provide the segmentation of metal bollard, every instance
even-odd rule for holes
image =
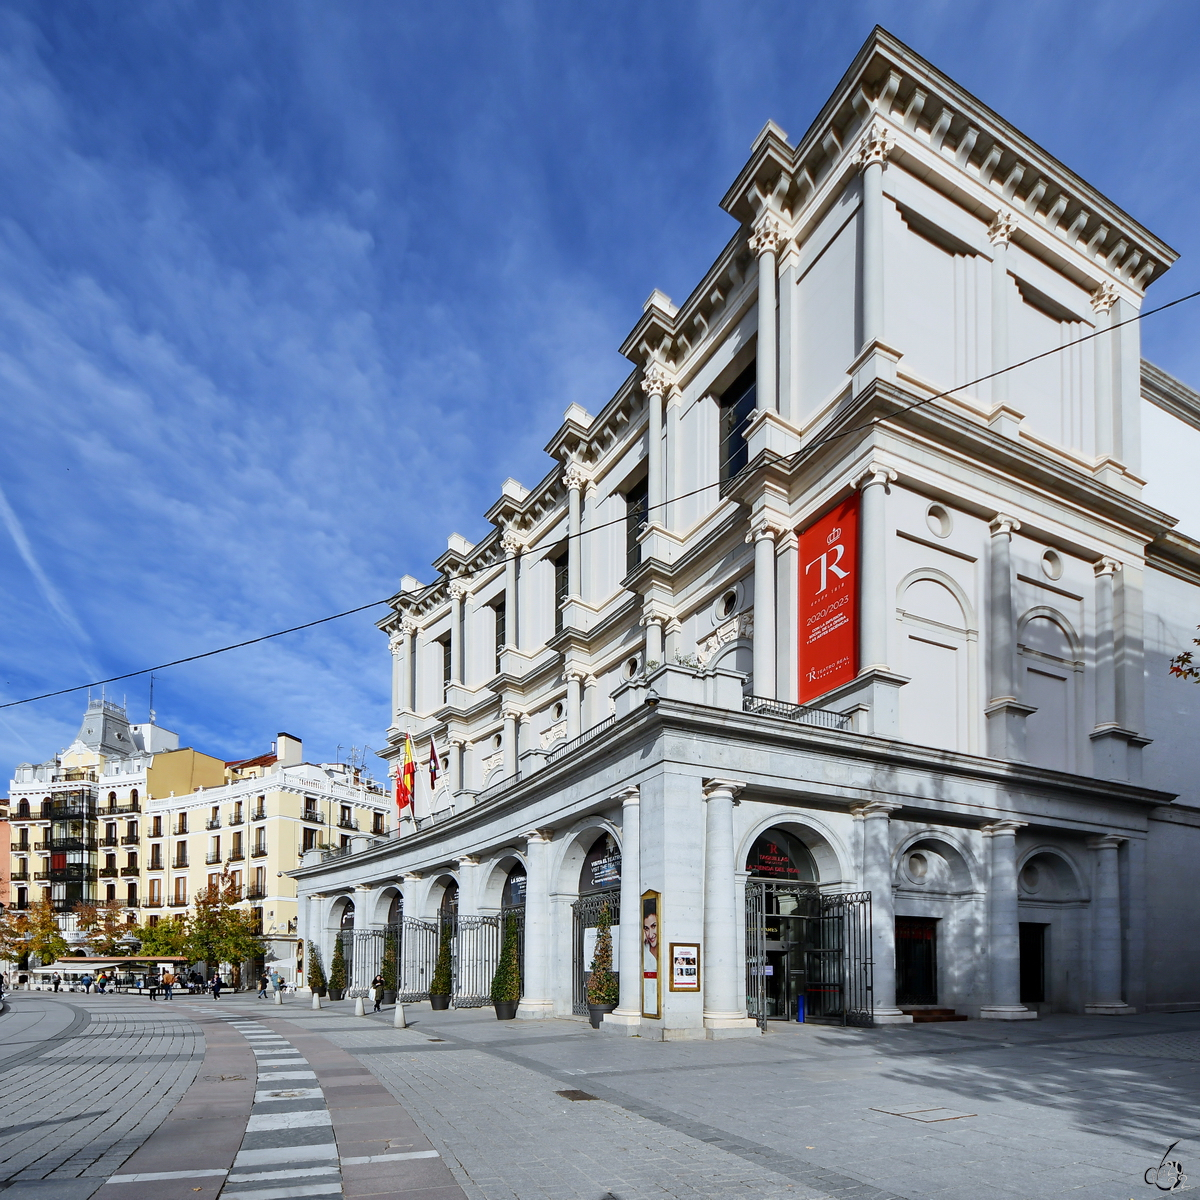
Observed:
[[[394,1019],[393,1023],[394,1027],[402,1029],[407,1027],[405,1018],[404,1005],[397,1001],[394,1011]]]
[[[363,998],[360,996],[355,999],[355,1004],[354,1015],[360,1017],[365,1016],[365,1010]]]
[[[312,992],[311,1005],[311,1009],[320,1011],[321,1007],[320,996],[315,990]]]
[[[282,996],[282,990],[275,990],[274,995],[274,1003],[277,1005],[282,1005],[283,1001]]]

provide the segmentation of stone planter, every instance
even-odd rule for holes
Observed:
[[[396,1003],[396,997],[397,993],[393,990],[388,990],[384,989],[382,997],[382,1004],[393,1005]]]
[[[430,1000],[431,1008],[436,1011],[447,1010],[450,1004],[450,996],[435,996],[431,995]]]
[[[617,1007],[616,1003],[611,1003],[600,1005],[588,1005],[589,1018],[591,1025],[594,1029],[599,1029],[604,1015],[613,1011]]]
[[[344,989],[329,987],[327,990],[328,998],[332,1001],[340,1001],[343,997],[344,993]]]
[[[495,1013],[498,1020],[506,1020],[515,1019],[519,1002],[520,1001],[515,1000],[511,1001],[500,1001],[494,1002]]]

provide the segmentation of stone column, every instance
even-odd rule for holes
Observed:
[[[883,199],[882,176],[885,163],[894,143],[885,127],[873,121],[854,159],[862,174],[862,255],[863,349],[884,338],[884,264]]]
[[[785,239],[781,224],[771,211],[763,211],[755,221],[749,247],[758,259],[758,320],[756,370],[756,404],[759,411],[778,411],[777,255],[778,249]]]
[[[666,623],[665,627],[664,648],[665,662],[672,665],[677,664],[677,657],[680,652],[680,636],[684,627],[676,617],[671,617]]]
[[[607,714],[601,715],[598,711],[598,679],[590,673],[583,679],[584,694],[581,721],[581,732],[585,731],[603,719]]]
[[[582,491],[587,481],[587,475],[579,464],[571,461],[564,470],[563,481],[568,493],[568,596],[577,598],[581,596],[582,531]]]
[[[448,587],[451,603],[450,636],[451,661],[450,668],[450,685],[461,685],[463,681],[464,638],[463,601],[469,590],[467,584],[458,580],[451,580]]]
[[[754,1033],[758,1028],[740,1003],[739,977],[742,967],[738,953],[738,924],[745,916],[737,911],[736,871],[733,814],[734,796],[746,786],[742,782],[724,779],[706,779],[704,783],[705,829],[703,943],[701,958],[705,1030],[710,1039]]]
[[[519,630],[519,560],[523,547],[523,542],[511,528],[502,535],[501,543],[506,555],[505,570],[505,588],[506,648],[518,649],[520,643]]]
[[[527,882],[526,889],[524,986],[525,993],[520,1002],[517,1016],[528,1019],[549,1018],[554,1010],[550,994],[549,964],[551,924],[550,919],[550,876],[549,859],[552,835],[550,831],[533,829],[525,833]]]
[[[876,1023],[911,1023],[911,1016],[903,1014],[896,1005],[895,942],[895,923],[890,815],[899,805],[876,801],[852,808],[853,815],[861,824],[862,868],[862,887],[872,895],[873,1010]]]
[[[665,506],[659,522],[668,530],[674,530],[678,524],[676,497],[683,488],[680,482],[681,475],[679,457],[679,429],[683,403],[682,393],[677,386],[673,386],[665,398],[666,408],[666,423],[664,497]]]
[[[1105,835],[1088,839],[1088,845],[1096,854],[1095,885],[1091,906],[1092,920],[1092,973],[1091,1000],[1085,1004],[1085,1013],[1100,1015],[1124,1015],[1135,1011],[1123,998],[1121,903],[1119,869],[1119,847],[1125,839],[1117,836]]]
[[[991,266],[991,370],[1000,370],[1009,365],[1008,308],[1009,292],[1007,250],[1017,226],[1013,214],[1002,209],[996,215],[987,232],[993,248]],[[1007,403],[1009,375],[996,376],[990,381],[993,406]]]
[[[401,691],[403,712],[415,712],[416,686],[416,662],[415,649],[417,625],[414,619],[406,618],[402,622],[401,627],[404,644],[404,665]]]
[[[374,973],[368,974],[371,965],[366,934],[372,927],[370,912],[372,905],[372,887],[368,884],[359,884],[355,886],[353,938],[351,952],[348,956],[349,986],[360,994],[364,994]]]
[[[1025,719],[1036,709],[1019,702],[1016,675],[1016,621],[1014,608],[1011,551],[1012,534],[1021,528],[1020,522],[1004,514],[998,514],[990,525],[988,610],[987,614],[989,701],[985,709],[987,721],[988,752],[991,757],[1022,761],[1025,757]]]
[[[622,804],[620,928],[619,941],[619,1005],[615,1011],[604,1018],[601,1029],[633,1035],[640,1029],[642,998],[642,970],[640,855],[640,792],[638,786],[631,786],[615,794],[611,799]]]
[[[389,638],[388,646],[392,656],[391,694],[392,698],[392,718],[391,723],[393,727],[398,726],[400,716],[404,706],[403,670],[404,666],[403,650],[405,638],[401,633],[393,633]]]
[[[456,795],[462,791],[465,785],[463,768],[464,762],[465,739],[458,737],[450,737],[449,742],[449,760],[448,767],[450,791],[452,795]]]
[[[1019,926],[1015,834],[1025,823],[1011,820],[1000,820],[985,827],[982,834],[991,845],[988,906],[989,920],[987,955],[990,962],[990,1001],[980,1009],[980,1019],[1036,1019],[1038,1013],[1024,1007],[1020,1002]]]
[[[860,510],[860,555],[861,567],[860,590],[860,671],[888,671],[887,635],[890,604],[886,576],[886,524],[885,501],[888,483],[896,479],[896,471],[879,462],[871,462],[856,484],[861,491]]]
[[[648,608],[644,613],[640,621],[645,630],[645,661],[648,669],[651,662],[662,665],[664,652],[663,627],[665,620],[662,614],[653,608]]]
[[[570,669],[565,672],[567,688],[566,705],[567,739],[572,740],[580,735],[582,724],[582,696],[584,675],[580,670]]]
[[[672,381],[670,373],[658,362],[650,362],[645,369],[641,387],[647,398],[648,418],[647,443],[647,483],[648,505],[647,522],[651,525],[663,525],[665,521],[663,475],[663,446],[662,442],[663,426],[664,396]]]
[[[480,900],[478,893],[480,858],[470,855],[465,855],[455,860],[458,871],[459,893],[459,914],[465,916],[478,915]]]
[[[518,769],[519,754],[518,737],[518,723],[522,714],[519,709],[511,707],[505,707],[503,711],[503,732],[504,774],[505,778],[510,778],[516,774]]]
[[[1116,288],[1109,280],[1092,293],[1091,304],[1095,317],[1095,330],[1100,335],[1094,338],[1095,417],[1096,427],[1096,451],[1098,457],[1110,456],[1115,458],[1117,421],[1114,403],[1114,384],[1113,369],[1114,349],[1112,337],[1108,332],[1112,322],[1112,310],[1118,299]]]
[[[769,520],[759,519],[753,523],[746,540],[754,544],[754,631],[752,655],[753,671],[753,694],[768,699],[776,698],[776,603],[775,538],[785,532],[783,528]]]
[[[1116,689],[1114,585],[1116,573],[1122,568],[1118,560],[1103,558],[1094,565],[1096,584],[1096,660],[1095,668],[1096,690],[1096,730],[1101,731],[1107,728],[1115,728],[1119,723],[1116,699]]]

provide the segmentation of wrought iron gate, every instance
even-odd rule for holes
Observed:
[[[411,1003],[427,999],[438,952],[438,923],[405,916],[399,926],[400,933],[397,950],[397,1000],[403,1003]]]
[[[770,1007],[769,991],[787,997],[789,980],[773,978],[776,967],[801,980],[806,1021],[847,1025],[873,1025],[873,977],[871,893],[822,893],[817,886],[751,879],[746,886],[746,988],[748,1013],[765,1029]],[[770,946],[788,947],[776,952],[777,963],[771,963]],[[790,1007],[776,1016],[793,1017]],[[789,938],[784,940],[783,927],[789,929]]]
[[[616,888],[582,896],[572,905],[573,919],[574,970],[573,975],[573,1013],[577,1015],[587,1015],[587,983],[590,961],[585,962],[584,947],[585,930],[599,926],[602,911],[607,907],[611,924],[615,927],[620,920],[620,889]]]
[[[499,916],[481,916],[447,915],[442,919],[452,921],[455,926],[452,942],[453,986],[453,1004],[455,1008],[481,1007],[491,1002],[491,988],[499,958],[501,933]]]

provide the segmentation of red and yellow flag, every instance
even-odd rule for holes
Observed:
[[[410,737],[406,733],[403,761],[398,766],[396,772],[396,801],[399,812],[412,805],[414,796],[416,768],[412,742]]]

